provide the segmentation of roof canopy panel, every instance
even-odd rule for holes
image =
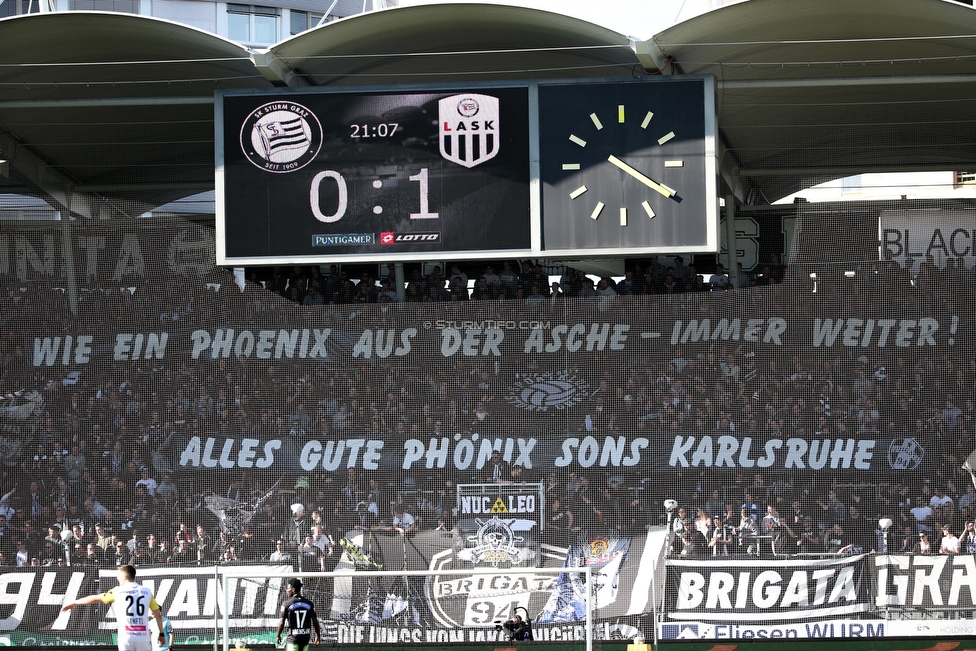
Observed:
[[[244,87],[265,86],[256,71],[246,48],[201,30],[163,20],[130,14],[74,11],[26,15],[0,20],[0,85],[3,101],[57,99],[89,97],[95,99],[110,97],[196,95],[211,95],[216,87]]]
[[[83,216],[135,215],[175,198],[213,187],[213,94],[219,88],[271,88],[271,84],[255,69],[248,49],[204,31],[163,20],[127,14],[95,12],[60,12],[20,16],[0,21],[0,147],[11,164],[10,184]]]
[[[708,13],[675,26],[649,39],[664,55],[674,57],[684,74],[714,74],[720,80],[823,77],[827,71],[831,77],[856,77],[868,75],[947,74],[972,71],[976,44],[976,11],[959,3],[938,0],[751,0]]]
[[[927,169],[976,169],[976,11],[959,3],[929,0],[750,0],[700,16],[655,35],[649,42],[659,60],[670,60],[676,74],[714,74],[719,81],[718,120],[724,148],[723,174],[740,198],[773,201],[808,186],[864,171],[907,171]]]
[[[664,31],[645,43],[652,56],[639,58],[624,35],[570,17],[531,9],[483,4],[428,5],[379,11],[329,23],[256,53],[210,33],[163,20],[127,14],[92,12],[57,12],[0,19],[0,149],[11,164],[11,179],[0,178],[0,190],[39,195],[79,216],[136,214],[171,200],[213,188],[213,98],[215,90],[247,88],[267,90],[287,82],[294,86],[410,84],[534,78],[631,76],[651,59],[660,62],[666,74],[713,74],[718,80],[717,104],[722,172],[728,187],[749,204],[771,201],[813,184],[866,171],[941,169],[976,170],[976,11],[958,3],[936,0],[751,0],[708,13]]]
[[[315,86],[339,83],[360,85],[538,78],[631,75],[642,70],[627,38],[611,30],[567,16],[532,9],[484,4],[448,4],[397,8],[360,15],[325,25],[274,46],[271,51],[289,67],[299,72],[306,84]]]

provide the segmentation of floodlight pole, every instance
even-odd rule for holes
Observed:
[[[665,567],[665,580],[662,589],[662,608],[665,608],[665,597],[667,581],[666,574],[666,566],[670,553],[670,549],[674,514],[679,504],[673,499],[664,500],[664,504],[667,516],[667,527],[663,552],[663,560]],[[655,602],[652,607],[653,625],[654,629],[653,634],[653,642],[655,651],[657,651],[658,640],[657,637],[657,616],[656,597]],[[657,564],[655,561],[654,573],[652,576],[652,597],[656,580]]]
[[[215,611],[213,651],[219,651],[218,645],[219,641],[219,619],[220,615],[218,607]],[[214,567],[214,572],[215,588],[219,590],[221,586],[219,566],[215,564]],[[225,618],[224,637],[226,641],[229,631],[228,618]],[[227,606],[226,589],[227,585],[223,585],[225,594],[225,609]]]
[[[79,312],[78,301],[78,289],[75,271],[74,252],[74,248],[72,242],[72,230],[70,213],[59,212],[58,214],[61,219],[62,248],[65,265],[65,275],[69,308],[72,314],[77,316]]]
[[[402,262],[398,262],[394,264],[395,282],[395,289],[398,302],[402,304],[406,302],[405,295],[405,281],[404,266]]]
[[[665,546],[664,550],[666,559],[669,554],[671,542],[674,512],[677,504],[673,505],[666,505],[667,521],[667,528],[665,540]],[[673,500],[668,500],[665,502],[673,502]]]
[[[735,221],[736,217],[735,210],[735,196],[730,192],[725,198],[725,213],[727,249],[727,260],[728,264],[727,273],[729,280],[730,287],[728,289],[734,290],[739,288],[739,278],[737,253]]]
[[[592,577],[592,567],[588,565],[585,569],[586,589],[586,612],[587,614],[585,622],[586,651],[593,651],[593,611],[592,594],[593,590]]]
[[[656,589],[656,584],[657,562],[661,558],[657,558],[654,563],[651,578],[652,613],[652,645],[653,651],[658,651],[658,643],[657,622],[658,624]]]

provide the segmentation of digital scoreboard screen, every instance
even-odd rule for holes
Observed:
[[[528,80],[434,86],[218,92],[215,104],[216,178],[216,260],[222,265],[437,261],[547,256],[553,259],[719,251],[718,184],[714,79],[709,76],[674,78]]]
[[[433,92],[325,92],[225,93],[217,97],[217,260],[219,264],[256,264],[348,260],[412,260],[530,252],[529,90],[525,87],[484,87]]]

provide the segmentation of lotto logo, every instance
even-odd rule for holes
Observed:
[[[405,233],[397,234],[394,232],[380,232],[380,245],[390,245],[408,242],[439,242],[441,238],[441,232],[427,232]]]

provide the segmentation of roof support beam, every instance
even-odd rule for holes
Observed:
[[[908,75],[874,76],[786,79],[757,79],[735,80],[718,80],[717,85],[720,90],[749,89],[824,87],[839,87],[913,85],[935,84],[976,83],[976,74],[948,74],[944,75]]]
[[[0,148],[9,162],[11,169],[16,171],[39,191],[51,199],[56,205],[64,213],[92,219],[102,219],[120,216],[120,211],[98,196],[76,192],[74,188],[74,181],[56,169],[50,166],[39,156],[8,132],[0,131]]]
[[[651,40],[643,41],[633,40],[632,38],[630,45],[645,71],[659,71],[662,75],[673,74],[673,70],[668,64],[668,57],[663,53],[658,45]]]
[[[941,164],[915,165],[896,165],[817,167],[797,167],[775,168],[740,169],[737,172],[740,177],[811,176],[824,176],[841,177],[867,173],[924,172],[964,171],[976,170],[976,160],[968,162],[957,162]]]
[[[202,105],[213,105],[214,101],[213,95],[208,96],[158,97],[104,98],[92,99],[21,100],[0,100],[0,110],[16,109],[67,108],[102,107],[130,107],[153,106]]]
[[[264,51],[262,52],[254,52],[251,56],[253,62],[258,71],[269,81],[276,86],[283,87],[297,87],[306,85],[303,81],[300,76],[295,74],[296,73],[271,51]]]
[[[116,184],[79,184],[72,187],[76,192],[87,193],[118,193],[152,191],[166,191],[173,190],[197,192],[203,192],[214,190],[214,182],[193,182],[175,183]]]

